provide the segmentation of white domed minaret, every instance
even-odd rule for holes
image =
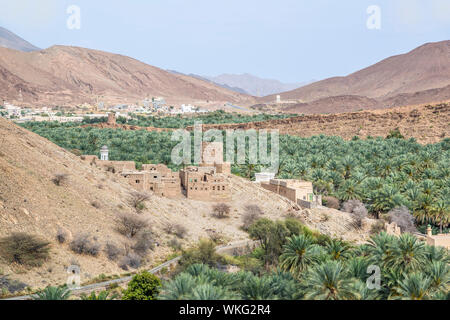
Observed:
[[[101,156],[100,160],[104,161],[108,161],[109,159],[109,151],[107,146],[105,144],[100,150],[100,156]]]

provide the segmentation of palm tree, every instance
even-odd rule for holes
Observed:
[[[307,269],[311,265],[319,261],[320,256],[324,253],[320,246],[314,244],[313,240],[308,236],[302,235],[298,235],[287,239],[287,243],[283,247],[283,252],[280,257],[280,269],[291,272],[295,275],[299,276],[301,272]]]
[[[403,280],[399,282],[399,287],[395,288],[395,292],[391,297],[395,299],[408,300],[424,300],[429,298],[430,292],[431,283],[431,279],[425,276],[421,273],[414,273],[410,274],[407,274]]]
[[[196,285],[195,278],[191,275],[187,273],[182,273],[173,280],[169,281],[165,283],[161,292],[158,298],[162,300],[183,300],[188,299],[193,290]]]
[[[50,286],[36,293],[37,294],[32,297],[33,300],[67,300],[71,295],[71,291],[66,287],[68,286],[64,286],[54,287]]]
[[[406,233],[400,236],[393,244],[391,247],[391,255],[387,258],[386,263],[387,267],[397,268],[406,272],[410,272],[416,270],[420,270],[423,266],[427,259],[424,243],[420,241],[414,236],[410,234]]]
[[[91,293],[89,296],[85,294],[81,294],[80,298],[82,299],[80,300],[113,300],[119,297],[117,293],[114,293],[111,295],[110,296],[111,292],[104,290],[106,291],[101,291],[97,296],[95,292],[91,292]]]
[[[306,293],[304,297],[305,299],[318,300],[345,300],[354,298],[356,296],[353,290],[353,280],[346,276],[343,264],[337,261],[329,261],[316,266],[309,270],[304,282],[305,290]]]
[[[276,298],[274,292],[274,288],[269,278],[265,277],[257,278],[259,277],[252,277],[245,281],[240,289],[240,293],[243,300],[271,300]]]
[[[231,299],[234,297],[232,295],[223,288],[214,286],[210,284],[203,284],[196,286],[192,291],[192,293],[187,297],[191,300],[226,300]]]
[[[351,247],[346,243],[340,240],[330,239],[330,240],[326,242],[325,247],[326,250],[333,260],[339,260],[348,258],[351,254],[350,249],[351,251]]]
[[[450,269],[448,264],[443,262],[433,262],[427,266],[426,273],[431,279],[431,286],[433,290],[440,291],[448,291],[450,283]]]
[[[440,231],[441,234],[443,231],[443,227],[444,225],[448,225],[450,222],[450,207],[448,202],[442,199],[439,199],[432,208],[431,210],[432,214],[432,218],[437,225],[439,225]]]

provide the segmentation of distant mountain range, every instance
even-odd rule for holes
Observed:
[[[16,50],[27,52],[36,51],[41,49],[37,47],[28,42],[15,34],[4,28],[0,27],[0,47],[3,47]]]
[[[298,88],[311,82],[288,84],[290,83],[283,83],[277,80],[260,78],[256,76],[247,73],[245,74],[224,74],[217,76],[203,76],[191,73],[186,75],[210,82],[239,93],[251,95],[257,97],[261,97],[286,91]],[[167,71],[177,74],[183,74],[179,72],[172,70]]]
[[[446,101],[450,101],[450,40],[425,44],[407,53],[391,57],[369,67],[344,77],[335,77],[302,86],[302,84],[284,84],[277,80],[263,79],[248,74],[236,75],[226,74],[215,77],[203,76],[192,74],[187,75],[174,71],[166,71],[126,56],[77,47],[55,46],[41,50],[9,31],[0,27],[0,98],[12,103],[39,105],[61,105],[70,106],[101,101],[107,103],[134,103],[146,97],[163,96],[169,104],[191,103],[209,106],[222,106],[227,102],[237,105],[246,106],[254,105],[257,110],[274,110],[299,113],[335,113]],[[275,104],[277,93],[285,103]],[[297,103],[286,103],[286,100],[297,100]]]
[[[240,88],[249,94],[254,96],[261,97],[295,89],[307,84],[308,83],[283,83],[277,80],[260,78],[250,74],[247,73],[243,74],[223,74],[218,76],[212,77],[206,76],[204,77],[216,83],[229,86],[229,87]]]

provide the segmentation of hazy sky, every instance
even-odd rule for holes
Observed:
[[[258,76],[278,79],[287,82],[300,82],[340,75],[346,75],[389,56],[407,52],[424,43],[450,39],[450,0],[284,0],[94,0],[0,0],[0,25],[16,33],[38,47],[44,48],[57,44],[80,46],[123,54],[162,68],[204,75],[217,75],[223,73],[250,73]],[[81,11],[81,29],[69,29],[66,24],[70,15],[66,11],[70,5],[77,5]],[[369,17],[367,7],[377,5],[381,10],[381,29],[368,29],[366,24]]]

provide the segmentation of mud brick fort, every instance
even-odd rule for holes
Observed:
[[[100,150],[100,158],[95,155],[82,155],[81,159],[88,162],[92,165],[100,166],[109,171],[120,175],[126,179],[136,190],[143,191],[150,191],[161,197],[176,198],[184,196],[190,199],[205,201],[225,202],[231,200],[231,192],[230,183],[228,178],[231,173],[231,164],[223,161],[223,144],[216,142],[204,142],[202,145],[202,161],[199,167],[193,166],[189,166],[182,169],[178,172],[174,172],[164,164],[142,164],[142,170],[137,170],[134,161],[110,161],[108,146],[103,146]]]

